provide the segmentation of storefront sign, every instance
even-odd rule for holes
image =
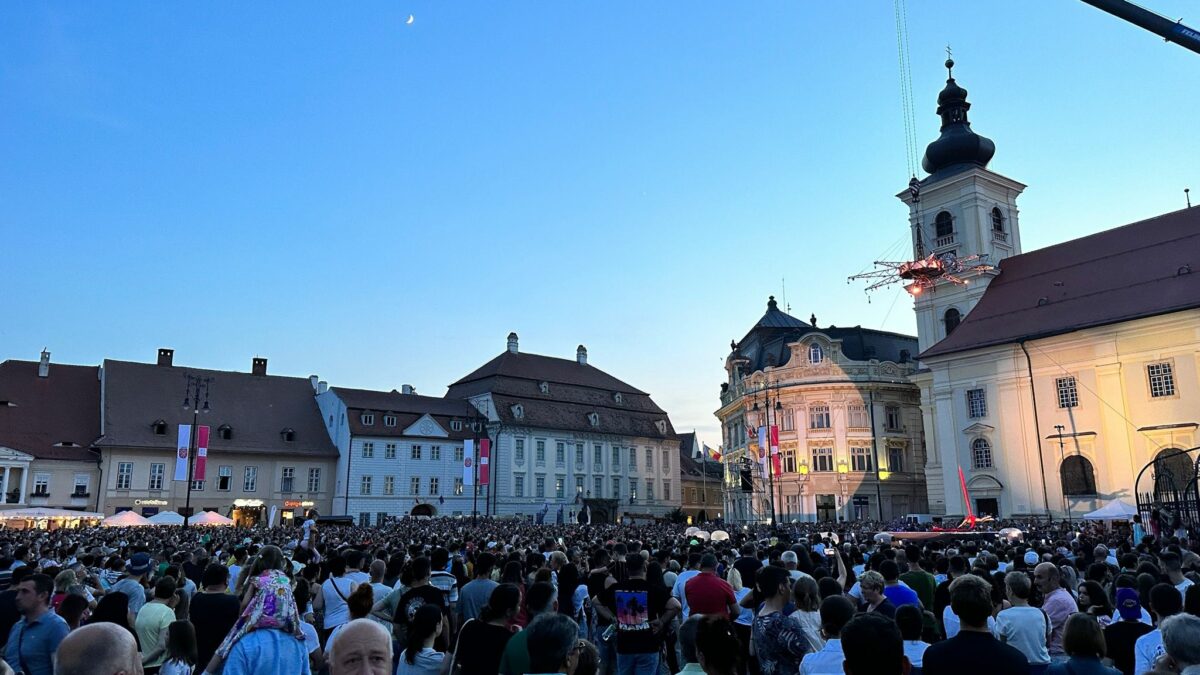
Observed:
[[[139,506],[164,506],[168,505],[168,501],[159,499],[137,499],[134,503]]]
[[[284,508],[290,509],[299,508],[308,508],[314,506],[314,501],[289,500],[285,500],[284,504]]]
[[[239,508],[248,507],[263,507],[264,503],[263,500],[257,499],[234,499],[234,506]]]

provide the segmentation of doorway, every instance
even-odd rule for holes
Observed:
[[[836,520],[836,512],[837,510],[835,496],[830,494],[818,494],[816,497],[816,510],[818,522],[828,522]]]
[[[994,517],[998,517],[998,500],[995,498],[977,498],[975,501],[975,515],[981,517],[985,515],[989,515]]]

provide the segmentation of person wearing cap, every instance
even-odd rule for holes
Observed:
[[[1117,618],[1104,629],[1104,634],[1108,656],[1112,659],[1113,665],[1127,675],[1132,675],[1134,671],[1134,645],[1139,638],[1153,630],[1153,626],[1142,622],[1142,616],[1145,611],[1140,604],[1137,591],[1132,588],[1118,588],[1116,592]]]
[[[146,578],[151,568],[150,556],[146,553],[140,552],[132,555],[126,565],[125,574],[112,587],[110,592],[121,592],[129,597],[129,625],[135,625],[137,614],[147,602],[145,584]]]

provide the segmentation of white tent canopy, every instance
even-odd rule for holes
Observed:
[[[183,516],[176,512],[172,511],[165,511],[156,514],[148,518],[148,522],[153,525],[183,525],[185,520]]]
[[[35,507],[0,511],[0,520],[27,520],[56,519],[60,520],[85,519],[100,520],[105,517],[102,513],[50,508]]]
[[[133,511],[127,510],[106,518],[101,522],[101,526],[110,527],[121,527],[145,526],[153,524],[148,519]]]
[[[233,520],[218,513],[207,511],[203,511],[188,519],[189,524],[196,525],[226,526],[234,524]]]
[[[1094,511],[1083,516],[1084,520],[1132,520],[1133,516],[1137,513],[1137,508],[1119,499],[1113,499],[1102,507]]]

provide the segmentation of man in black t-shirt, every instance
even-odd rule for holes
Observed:
[[[734,568],[738,570],[742,580],[742,584],[744,588],[754,588],[757,570],[762,567],[762,562],[757,558],[755,545],[751,543],[747,543],[742,546],[740,550],[742,557],[738,558],[733,564]]]
[[[646,579],[645,560],[639,552],[628,557],[625,564],[629,577],[626,581],[616,583],[605,589],[603,607],[597,610],[616,623],[617,673],[657,673],[665,628],[681,610],[681,604],[660,584],[650,584]]]
[[[1028,672],[1029,662],[1022,652],[996,639],[987,628],[987,621],[992,612],[991,583],[977,576],[968,574],[955,579],[950,585],[950,606],[961,621],[961,631],[954,637],[930,646],[923,654],[923,675],[960,675],[965,672],[974,675],[1008,675]]]
[[[229,570],[224,565],[213,563],[206,568],[202,577],[202,588],[192,597],[189,612],[196,633],[198,664],[207,665],[212,656],[242,613],[238,596],[228,593]]]
[[[435,648],[445,652],[449,627],[448,618],[450,608],[446,593],[430,584],[431,570],[430,560],[425,557],[419,557],[412,560],[410,570],[414,581],[409,588],[399,599],[393,619],[397,634],[407,635],[407,630],[418,609],[425,604],[432,604],[442,609],[443,615],[443,629],[435,644]]]

